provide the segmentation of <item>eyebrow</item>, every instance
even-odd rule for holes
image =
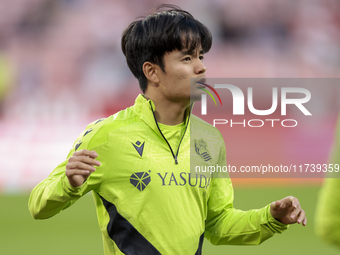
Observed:
[[[192,50],[183,51],[179,54],[182,56],[189,55],[194,55],[196,51],[196,49]],[[199,55],[202,55],[204,53],[202,49],[199,51]]]

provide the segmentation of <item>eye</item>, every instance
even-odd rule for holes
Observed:
[[[199,55],[199,58],[202,62],[204,58],[204,57],[202,54],[200,57]]]
[[[191,57],[186,57],[182,60],[185,61],[190,61],[191,59]]]

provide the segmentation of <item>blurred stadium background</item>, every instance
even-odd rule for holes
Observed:
[[[95,211],[91,196],[87,195],[66,211],[47,221],[35,221],[30,217],[27,207],[28,196],[31,189],[48,175],[59,162],[63,161],[77,136],[91,122],[132,105],[140,90],[137,82],[128,69],[120,47],[120,37],[126,26],[137,17],[148,12],[160,3],[173,3],[188,11],[208,26],[213,35],[213,47],[204,60],[207,67],[206,77],[244,78],[340,78],[340,2],[336,0],[200,0],[196,1],[112,0],[0,0],[0,206],[0,254],[103,254],[99,229],[96,222]],[[204,245],[204,254],[223,254],[227,253],[242,254],[302,254],[338,254],[339,250],[321,242],[314,234],[313,222],[317,193],[323,180],[305,179],[272,182],[258,179],[252,183],[235,180],[235,206],[245,210],[264,206],[274,200],[289,195],[297,196],[307,212],[309,222],[306,228],[293,225],[289,230],[257,247],[214,247],[206,241]],[[328,152],[331,147],[332,133],[327,139]],[[330,122],[334,130],[335,117]]]

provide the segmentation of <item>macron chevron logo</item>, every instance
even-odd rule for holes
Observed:
[[[75,152],[77,150],[82,143],[82,141],[80,140],[76,143],[75,148]]]
[[[93,131],[93,128],[89,128],[88,131],[87,129],[83,136],[84,137],[85,136],[92,131]]]
[[[133,142],[132,144],[137,151],[142,158],[142,156],[144,147],[145,141],[142,143],[139,141],[138,141],[134,144]]]

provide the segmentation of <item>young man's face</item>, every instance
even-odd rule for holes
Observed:
[[[192,51],[182,50],[183,51],[175,50],[169,53],[165,53],[164,58],[165,73],[162,71],[158,72],[158,76],[160,80],[160,87],[162,95],[168,100],[174,102],[182,102],[188,104],[193,100],[199,100],[203,91],[196,87],[205,87],[197,82],[198,81],[204,82],[206,68],[203,62],[203,54],[201,49],[196,49]]]

